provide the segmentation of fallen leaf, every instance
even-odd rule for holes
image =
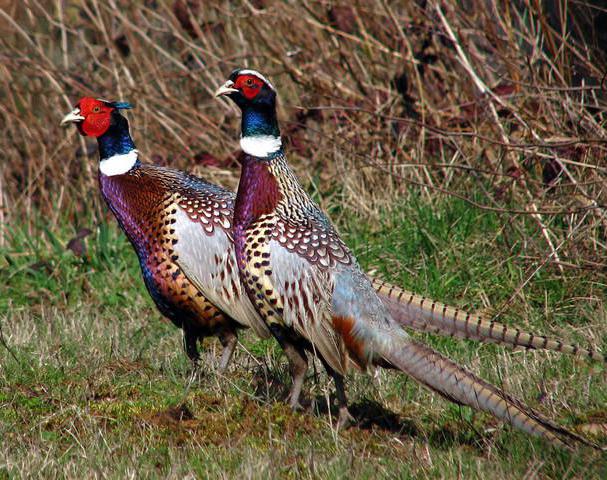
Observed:
[[[67,244],[66,248],[72,251],[76,256],[81,257],[85,255],[86,251],[86,246],[84,242],[84,238],[93,233],[91,229],[85,228],[81,228],[76,234]]]

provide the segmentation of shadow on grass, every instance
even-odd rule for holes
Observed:
[[[407,437],[412,440],[416,438],[428,442],[432,447],[447,450],[460,446],[471,447],[480,454],[486,449],[489,439],[465,421],[466,425],[441,425],[427,434],[421,431],[412,420],[402,418],[399,414],[386,408],[377,401],[365,399],[349,405],[349,410],[356,423],[351,428],[367,431],[383,432],[402,437]],[[262,402],[266,403],[287,402],[290,385],[290,381],[284,381],[284,376],[272,369],[262,368],[256,370],[253,375],[254,395]],[[318,417],[330,415],[335,421],[338,417],[338,411],[336,397],[332,394],[328,404],[326,396],[318,395],[312,399],[301,398],[303,409]]]

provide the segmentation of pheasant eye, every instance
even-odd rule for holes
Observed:
[[[250,87],[253,86],[253,80],[251,78],[247,78],[245,82],[246,86]]]
[[[101,110],[99,106],[95,106],[92,111],[95,113],[99,113]]]

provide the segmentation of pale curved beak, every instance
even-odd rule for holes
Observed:
[[[229,79],[226,83],[217,89],[214,95],[216,97],[227,95],[231,93],[238,92],[238,89],[234,88],[233,89],[234,82],[230,80]]]
[[[84,120],[86,118],[80,115],[80,110],[79,108],[75,108],[74,110],[65,116],[62,120],[60,124],[60,126],[64,127],[71,123],[76,123]]]

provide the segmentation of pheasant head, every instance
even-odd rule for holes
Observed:
[[[120,110],[134,108],[130,103],[122,102],[112,102],[84,96],[75,106],[73,110],[62,119],[61,126],[72,124],[76,125],[81,135],[94,137],[98,139],[101,173],[108,176],[126,173],[138,164],[137,151],[130,135],[128,121],[120,114]]]
[[[118,112],[121,109],[130,109],[134,107],[130,104],[125,102],[111,102],[90,97],[83,97],[75,106],[73,110],[62,119],[61,126],[66,126],[72,123],[76,124],[79,131],[82,135],[95,137],[99,137],[106,133],[112,124],[117,122],[113,114]]]
[[[215,93],[216,97],[225,96],[231,99],[242,110],[241,137],[240,144],[243,151],[252,156],[262,158],[270,158],[282,153],[282,144],[276,114],[276,91],[270,82],[259,72],[249,69],[237,69],[232,72],[229,78]]]

